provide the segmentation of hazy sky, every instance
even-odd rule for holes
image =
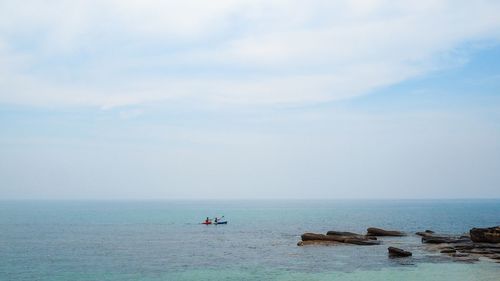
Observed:
[[[360,0],[354,1],[275,1],[271,0],[163,1],[92,0],[80,1],[18,1],[0,0],[0,198],[35,199],[286,198],[500,198],[500,1],[443,1],[439,0],[405,1]]]

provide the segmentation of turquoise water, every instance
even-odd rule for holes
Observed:
[[[499,280],[500,264],[484,261],[472,264],[454,262],[445,256],[425,251],[420,246],[419,238],[414,236],[384,239],[384,245],[367,247],[351,246],[318,246],[296,247],[303,232],[323,233],[329,230],[364,232],[369,225],[412,232],[429,229],[444,233],[463,233],[474,227],[500,225],[500,200],[468,200],[424,201],[408,200],[403,201],[161,201],[139,202],[75,201],[0,201],[0,280],[450,280]],[[392,259],[387,258],[387,247],[392,245],[411,250],[414,254],[412,258]],[[229,221],[229,225],[207,226],[198,224],[206,217],[224,215]]]

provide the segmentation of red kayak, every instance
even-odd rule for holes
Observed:
[[[209,225],[213,223],[210,221],[205,221],[200,224],[202,224]]]

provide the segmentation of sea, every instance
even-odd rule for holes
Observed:
[[[451,234],[467,233],[471,227],[484,227],[500,225],[500,200],[234,200],[218,201],[173,200],[169,201],[0,201],[0,281],[29,280],[51,281],[108,280],[149,280],[341,280],[446,280],[461,281],[500,280],[500,264],[484,259],[477,262],[458,262],[445,255],[425,250],[415,232],[429,229],[440,233]],[[330,230],[365,233],[367,227],[377,227],[408,232],[408,236],[382,239],[382,245],[372,246],[339,245],[335,246],[297,246],[301,234],[306,232],[325,233]],[[387,246],[399,247],[414,252],[410,258],[388,258]],[[204,225],[200,223],[207,217],[224,216],[228,225]]]

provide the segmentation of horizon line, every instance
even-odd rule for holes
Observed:
[[[342,198],[249,198],[236,197],[232,198],[1,198],[0,202],[11,201],[119,201],[123,202],[128,201],[172,201],[394,201],[398,200],[405,201],[418,201],[427,200],[431,201],[444,200],[452,201],[457,200],[500,200],[500,197],[487,198],[485,197],[470,197],[428,198],[406,198],[408,197],[394,198],[385,197],[379,198],[354,198],[350,197]]]

